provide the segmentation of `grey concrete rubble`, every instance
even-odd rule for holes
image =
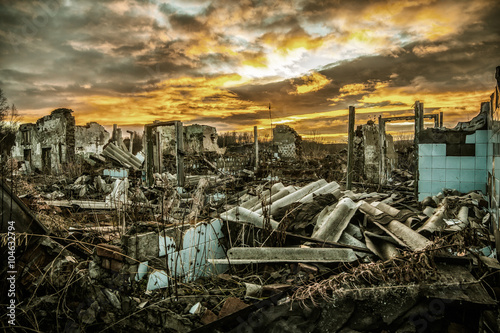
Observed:
[[[177,120],[145,124],[144,133],[129,131],[130,139],[123,139],[124,130],[115,125],[111,136],[97,122],[77,127],[71,109],[58,109],[35,123],[20,126],[10,171],[1,175],[1,253],[8,263],[0,268],[4,282],[15,272],[16,325],[29,331],[46,332],[126,331],[151,332],[499,332],[500,310],[497,300],[500,283],[498,252],[500,248],[498,173],[495,169],[499,128],[500,87],[496,86],[490,102],[482,103],[479,116],[450,130],[442,124],[443,115],[426,113],[423,103],[416,101],[411,116],[379,117],[379,125],[372,121],[351,131],[349,152],[342,148],[321,157],[312,157],[300,135],[289,126],[276,125],[271,141],[258,141],[258,129],[241,144],[232,135],[218,141],[216,128],[204,125],[187,125]],[[416,140],[398,149],[384,127],[388,121],[415,121]],[[424,119],[434,119],[434,127],[424,129]],[[0,297],[1,305],[10,302],[5,291]],[[418,157],[414,167],[407,162],[411,156]],[[495,76],[500,81],[500,66]],[[357,176],[347,179],[346,172]],[[354,129],[355,116],[349,126]],[[233,145],[225,145],[233,137]]]

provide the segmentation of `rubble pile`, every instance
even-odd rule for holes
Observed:
[[[378,126],[372,121],[359,127],[349,147],[349,159],[354,154],[354,182],[346,182],[348,154],[342,145],[324,155],[306,151],[300,136],[290,126],[275,126],[275,140],[259,147],[258,139],[239,148],[219,149],[215,128],[201,125],[185,126],[179,121],[157,122],[144,126],[143,153],[125,145],[116,125],[108,144],[103,128],[92,124],[74,131],[71,110],[59,110],[42,121],[58,125],[71,124],[60,131],[70,143],[75,139],[74,153],[83,153],[88,166],[76,177],[60,172],[57,177],[28,173],[31,141],[42,140],[34,126],[23,126],[15,156],[24,156],[24,167],[0,179],[3,216],[1,242],[2,257],[15,258],[15,266],[1,268],[2,278],[15,270],[15,298],[7,299],[9,285],[2,288],[1,305],[14,301],[16,329],[40,332],[122,332],[126,330],[180,332],[441,332],[499,332],[500,264],[497,259],[500,240],[494,159],[487,161],[489,131],[481,127],[465,134],[463,125],[448,136],[458,142],[442,142],[441,129],[425,130],[413,148],[403,150],[404,157],[418,156],[415,166],[398,162],[391,135],[386,135],[383,122],[423,117],[418,101],[415,116],[380,119]],[[35,168],[57,173],[73,159],[63,157],[61,140],[52,140],[55,147],[43,149]],[[133,131],[128,143],[137,148],[139,140]],[[90,134],[99,144],[92,145],[83,138]],[[15,241],[9,234],[15,222]]]

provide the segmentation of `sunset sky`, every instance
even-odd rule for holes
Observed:
[[[494,71],[500,63],[500,0],[462,1],[354,1],[326,0],[314,1],[180,0],[95,1],[41,0],[37,1],[2,1],[0,8],[0,86],[10,103],[15,103],[24,122],[31,122],[59,107],[71,108],[78,124],[96,121],[104,125],[116,123],[121,127],[138,129],[155,120],[176,120],[215,126],[218,131],[250,131],[254,125],[267,130],[270,125],[268,106],[270,102],[273,124],[289,124],[305,137],[315,135],[330,140],[341,140],[347,129],[348,105],[356,106],[358,125],[376,117],[409,114],[416,99],[424,102],[426,113],[444,112],[445,126],[452,127],[459,121],[467,121],[478,112],[482,101],[487,101],[495,86]],[[411,130],[412,124],[396,123],[389,126],[389,131],[401,133]]]

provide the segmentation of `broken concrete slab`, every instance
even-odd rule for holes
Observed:
[[[288,205],[299,200],[323,186],[328,183],[323,179],[319,180],[309,184],[298,190],[280,199],[268,206],[266,208],[271,216],[276,210],[280,208]],[[262,208],[254,212],[260,215],[264,214]]]
[[[352,249],[347,249],[331,248],[329,249],[321,248],[238,248],[234,247],[228,250],[228,259],[231,264],[238,264],[291,262],[348,262],[352,262],[358,259],[357,258]]]
[[[320,226],[317,231],[314,232],[312,236],[314,238],[326,240],[336,242],[341,238],[342,233],[353,216],[357,210],[361,203],[354,203],[350,198],[345,198],[340,200],[333,211],[327,216],[326,216],[324,221],[319,221],[317,222]]]

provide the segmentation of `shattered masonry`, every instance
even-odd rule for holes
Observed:
[[[73,162],[76,154],[84,156],[90,154],[100,154],[109,139],[109,133],[100,125],[94,122],[90,123],[85,126],[75,126],[75,120],[72,110],[62,108],[52,111],[50,115],[42,117],[34,124],[22,124],[16,136],[16,140],[15,145],[12,150],[12,156],[16,159],[22,161],[27,161],[26,166],[29,172],[35,168],[43,172],[61,173],[63,169],[63,164]]]
[[[273,140],[276,147],[278,156],[282,158],[287,158],[292,159],[300,156],[301,148],[301,144],[302,138],[294,129],[287,125],[277,125],[273,129]]]
[[[22,124],[13,156],[44,172],[41,176],[15,167],[7,177],[1,175],[2,216],[15,219],[19,242],[16,251],[16,275],[17,326],[36,331],[94,332],[153,331],[184,332],[499,332],[500,312],[497,299],[500,282],[498,207],[500,200],[500,177],[496,169],[500,139],[499,82],[489,102],[482,104],[479,116],[450,130],[437,125],[438,115],[423,115],[423,106],[415,108],[415,116],[389,118],[359,126],[354,140],[357,182],[350,191],[344,188],[345,173],[320,173],[324,168],[344,167],[345,148],[322,157],[305,157],[300,137],[291,127],[278,125],[274,130],[274,143],[259,142],[259,163],[249,156],[252,143],[241,149],[246,158],[218,147],[215,128],[201,125],[184,126],[180,121],[156,122],[145,126],[143,152],[135,154],[123,142],[120,129],[114,126],[112,138],[97,122],[76,128],[70,109],[58,109],[33,124]],[[385,133],[384,121],[403,120],[415,120],[418,160],[416,177],[407,169],[397,169],[398,156],[391,136]],[[83,154],[84,173],[73,177],[63,168]],[[418,128],[424,117],[435,119],[435,128]],[[238,172],[224,170],[225,161],[238,160]],[[6,257],[6,224],[2,222],[2,257]],[[175,175],[166,171],[168,162],[175,162]],[[5,292],[0,293],[0,303],[7,304]],[[184,159],[198,165],[184,168]],[[419,201],[415,199],[415,179]],[[500,66],[495,76],[500,80]],[[2,266],[2,280],[7,269]]]

